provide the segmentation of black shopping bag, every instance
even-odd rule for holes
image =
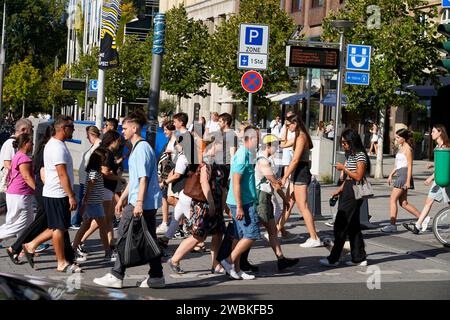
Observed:
[[[133,217],[130,221],[128,229],[124,235],[122,236],[117,245],[120,261],[123,267],[127,268],[147,264],[151,260],[161,255],[160,248],[148,230],[147,225],[143,216],[139,217]]]

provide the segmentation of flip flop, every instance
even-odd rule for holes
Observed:
[[[22,245],[23,251],[28,262],[33,269],[34,269],[34,253],[32,253],[28,252],[24,244]]]
[[[68,264],[61,270],[56,270],[57,272],[66,273],[82,273],[82,270],[78,265],[74,264]]]
[[[14,264],[19,265],[20,263],[20,262],[17,255],[12,253],[8,250],[8,247],[6,250],[9,257]]]
[[[196,245],[192,250],[192,252],[202,253],[206,252],[206,246],[204,245]]]

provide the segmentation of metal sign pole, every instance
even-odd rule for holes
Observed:
[[[340,62],[337,83],[337,99],[336,103],[334,131],[333,148],[333,154],[332,163],[335,164],[336,160],[338,140],[338,132],[340,119],[339,118],[340,114],[339,114],[341,106],[342,84],[342,78],[344,66],[344,32],[340,30]],[[333,181],[337,181],[337,172],[336,167],[332,166],[332,173]]]
[[[98,73],[98,84],[97,101],[95,117],[95,124],[101,131],[103,122],[104,105],[104,101],[105,79],[105,72],[103,69],[99,68]]]
[[[253,118],[252,101],[252,93],[249,93],[248,102],[248,111],[249,119],[248,119],[251,124],[253,124],[254,119]]]

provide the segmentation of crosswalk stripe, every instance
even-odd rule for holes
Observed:
[[[447,273],[449,272],[445,270],[435,269],[423,269],[421,270],[416,270],[416,272],[425,274],[442,273]]]

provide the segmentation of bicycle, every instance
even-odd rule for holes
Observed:
[[[434,235],[439,242],[446,247],[450,247],[450,206],[446,208],[444,208],[437,213],[433,220],[433,224],[432,229]]]

